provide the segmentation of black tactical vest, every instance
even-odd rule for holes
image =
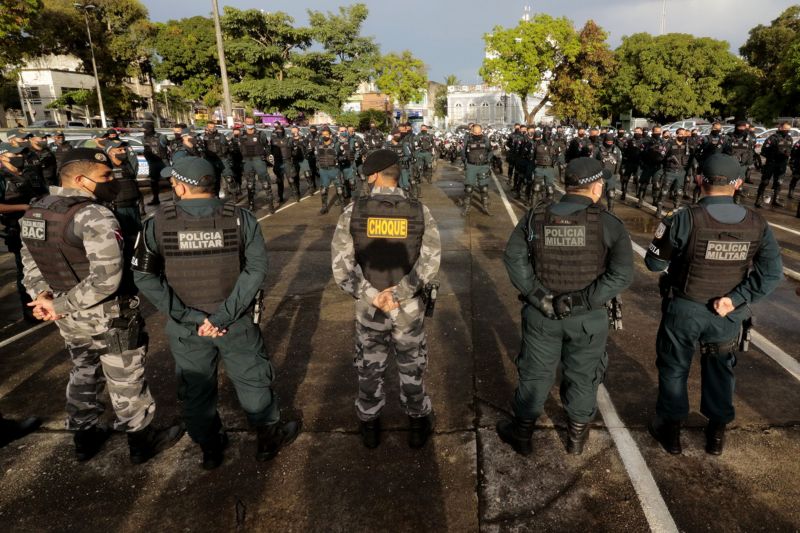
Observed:
[[[688,164],[691,153],[688,145],[685,141],[683,145],[679,145],[677,142],[671,141],[667,147],[664,166],[665,166],[665,170],[674,172],[685,169]]]
[[[166,148],[161,141],[161,136],[158,134],[149,135],[145,134],[143,138],[144,152],[145,157],[149,161],[154,158],[166,159],[168,155]]]
[[[790,156],[793,143],[792,137],[788,135],[784,137],[785,136],[776,135],[777,139],[774,145],[774,153],[778,155],[783,158],[787,158]]]
[[[238,210],[232,202],[219,206],[213,217],[195,217],[178,208],[175,203],[170,202],[163,205],[155,214],[155,237],[164,260],[164,271],[167,282],[185,305],[211,314],[215,312],[221,303],[231,295],[241,271],[243,246]]]
[[[588,286],[605,272],[607,252],[603,237],[603,227],[601,217],[603,208],[597,204],[593,204],[584,209],[569,215],[557,215],[551,212],[549,206],[542,204],[530,212],[528,223],[528,234],[529,254],[536,274],[546,288],[556,294],[581,290]]]
[[[600,160],[603,165],[604,169],[609,171],[614,172],[619,161],[620,155],[615,149],[617,146],[613,145],[610,147],[602,146],[600,149]]]
[[[466,147],[467,163],[475,165],[484,165],[488,163],[489,153],[486,146],[485,138],[482,136],[476,140],[472,135],[467,142]]]
[[[368,150],[376,150],[382,148],[386,139],[385,135],[381,131],[376,129],[377,130],[370,130],[366,135],[366,142]]]
[[[741,136],[733,134],[729,137],[730,139],[731,155],[737,159],[741,165],[746,166],[753,163],[753,152],[754,148],[749,135]]]
[[[0,177],[5,180],[5,191],[3,203],[8,204],[22,204],[29,203],[35,194],[33,186],[24,174],[16,175],[8,171],[4,168],[0,168]]]
[[[400,166],[406,166],[407,160],[406,154],[404,148],[404,143],[398,143],[396,144],[390,141],[386,143],[384,148],[393,151],[398,157]]]
[[[353,238],[356,260],[361,267],[365,277],[375,288],[381,291],[396,284],[411,271],[420,254],[424,229],[424,218],[422,206],[419,202],[396,195],[376,195],[360,197],[354,205],[350,225],[350,231]]]
[[[226,151],[226,146],[224,143],[223,138],[219,133],[211,134],[212,135],[206,133],[203,137],[204,148],[206,153],[209,155],[224,156]]]
[[[119,191],[113,203],[115,209],[122,208],[137,207],[141,195],[137,183],[136,178],[128,161],[124,159],[122,167],[115,167],[112,169],[114,180],[119,183]]]
[[[89,275],[89,261],[82,240],[74,235],[73,219],[76,213],[88,205],[95,203],[93,199],[80,196],[63,196],[49,195],[33,203],[19,222],[22,239],[45,280],[54,292],[67,292]]]
[[[712,299],[725,296],[745,279],[752,267],[752,260],[759,247],[766,223],[759,214],[749,208],[745,217],[739,224],[725,224],[714,219],[703,206],[693,206],[689,209],[692,220],[692,231],[685,254],[681,258],[678,264],[670,267],[670,277],[676,295],[705,305]]]
[[[548,167],[552,167],[554,162],[553,160],[552,147],[550,144],[541,140],[539,141],[534,141],[535,148],[534,149],[534,161],[536,166]]]
[[[335,167],[337,164],[336,144],[332,141],[328,144],[327,144],[320,140],[316,150],[316,157],[317,163],[320,168],[328,168]]]
[[[252,135],[242,134],[239,140],[240,151],[242,156],[246,158],[263,157],[266,153],[265,147],[261,141],[260,134],[256,132]]]
[[[355,152],[351,143],[351,139],[344,139],[340,137],[339,140],[338,150],[338,154],[337,158],[340,165],[345,167],[349,166],[354,161],[355,157]]]
[[[273,146],[277,147],[281,155],[282,161],[291,161],[292,150],[291,145],[291,139],[287,137],[283,137],[273,136],[272,141]]]
[[[431,152],[433,147],[433,140],[430,134],[420,134],[417,138],[418,147],[421,152]]]

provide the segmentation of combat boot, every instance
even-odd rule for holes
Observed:
[[[207,443],[201,444],[201,449],[203,454],[202,467],[205,470],[212,470],[218,467],[222,464],[224,457],[224,449],[228,446],[229,440],[226,432],[223,431],[216,434]]]
[[[323,190],[322,194],[321,192],[321,197],[322,207],[319,212],[322,216],[323,215],[329,212],[328,200],[328,194],[327,190]]]
[[[705,429],[706,445],[705,449],[707,453],[714,455],[721,455],[724,447],[726,424],[709,421]]]
[[[299,434],[302,424],[300,421],[289,421],[287,422],[279,422],[270,425],[257,428],[257,448],[256,459],[259,461],[265,461],[273,459],[283,447],[287,446],[293,442]]]
[[[663,420],[657,417],[647,426],[650,433],[662,446],[668,453],[675,455],[683,453],[680,441],[680,421],[672,420]]]
[[[110,436],[110,430],[96,426],[93,426],[88,429],[75,431],[74,440],[76,459],[80,462],[87,461],[96,455],[101,449],[103,445]]]
[[[299,185],[295,184],[294,183],[292,187],[293,197],[294,201],[299,202],[301,197],[301,195]]]
[[[581,455],[586,441],[588,437],[590,428],[589,423],[579,423],[570,419],[568,422],[567,435],[567,453],[574,455]]]
[[[756,208],[762,208],[763,206],[763,193],[759,193],[754,204]]]
[[[777,194],[775,194],[772,201],[772,207],[777,207],[781,208],[786,206],[784,203]]]
[[[408,441],[409,447],[416,449],[422,448],[426,443],[432,431],[432,424],[430,415],[422,417],[413,417],[409,416],[410,424],[410,429]]]
[[[360,429],[359,429],[363,444],[366,448],[371,449],[377,448],[380,443],[381,424],[380,417],[369,421],[360,421]]]
[[[532,446],[531,439],[536,419],[520,419],[516,417],[509,420],[498,422],[496,426],[496,430],[501,440],[509,445],[519,454],[525,456],[531,455],[532,451]]]
[[[5,419],[0,414],[0,449],[11,442],[20,439],[36,430],[41,424],[41,419],[34,417],[30,417],[19,421],[10,419]]]
[[[482,194],[481,197],[481,202],[482,208],[484,212],[487,216],[492,216],[490,211],[489,208],[489,201],[488,194]]]
[[[462,201],[462,206],[461,215],[463,216],[467,216],[471,208],[471,197],[465,197]]]
[[[156,429],[149,425],[140,431],[127,433],[129,447],[130,457],[130,462],[135,465],[144,463],[159,453],[168,449],[177,443],[182,437],[185,431],[184,424],[179,424],[163,429]]]

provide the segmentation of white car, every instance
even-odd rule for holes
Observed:
[[[777,128],[771,128],[757,135],[756,140],[756,152],[760,153],[763,144],[766,140],[768,138],[777,131]],[[800,129],[796,128],[792,128],[790,131],[790,136],[793,140],[793,142],[797,142],[800,138]]]

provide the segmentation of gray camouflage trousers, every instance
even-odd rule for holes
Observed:
[[[400,405],[410,417],[424,417],[431,413],[431,401],[426,392],[423,377],[427,364],[427,343],[424,328],[424,307],[419,297],[403,302],[400,309],[388,316],[368,303],[356,301],[356,354],[354,362],[358,375],[358,396],[355,403],[358,417],[362,422],[378,418],[385,404],[384,377],[390,352],[394,353],[399,373],[400,387]]]
[[[144,376],[146,347],[144,342],[136,342],[138,347],[116,353],[111,351],[106,335],[110,327],[113,314],[104,311],[101,304],[89,310],[69,315],[56,321],[71,358],[73,366],[70,372],[66,393],[67,430],[86,430],[96,425],[105,408],[102,397],[106,384],[116,417],[113,426],[116,431],[136,432],[144,428],[154,419],[155,403]]]

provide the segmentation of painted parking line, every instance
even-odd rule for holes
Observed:
[[[601,384],[598,390],[598,407],[607,429],[613,440],[639,500],[644,514],[652,532],[663,533],[678,533],[678,529],[654,479],[650,470],[630,433],[622,422],[613,404],[605,386]],[[518,225],[518,218],[514,212],[502,187],[496,177],[492,174],[493,180],[514,226]]]
[[[36,325],[9,338],[2,341],[0,341],[0,349],[15,342],[40,329],[49,324],[49,322],[43,322]]]

